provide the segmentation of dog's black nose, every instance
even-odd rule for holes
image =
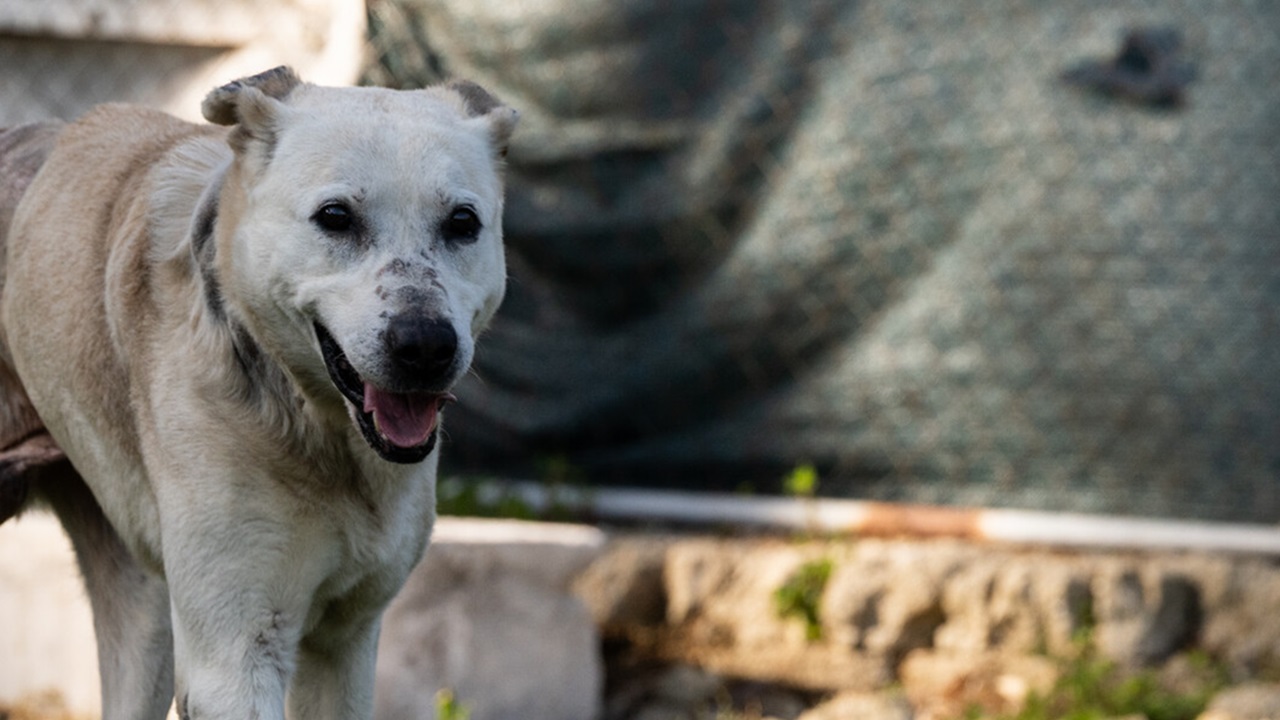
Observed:
[[[391,319],[385,334],[385,340],[387,352],[398,371],[422,379],[436,379],[446,374],[453,365],[458,346],[457,334],[449,322],[402,316]]]

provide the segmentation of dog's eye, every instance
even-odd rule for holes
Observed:
[[[355,223],[354,213],[343,203],[332,202],[322,206],[315,214],[312,219],[318,226],[327,231],[338,233],[351,231]]]
[[[477,238],[482,227],[481,223],[476,213],[471,207],[461,206],[453,210],[445,220],[442,226],[442,233],[447,240],[464,243],[473,241]]]

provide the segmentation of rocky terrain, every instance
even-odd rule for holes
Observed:
[[[575,584],[605,638],[607,673],[606,720],[656,720],[663,718],[893,719],[1107,717],[1221,720],[1280,718],[1280,687],[1266,682],[1280,677],[1280,568],[1270,559],[1184,553],[1081,553],[994,547],[944,541],[673,537],[638,534],[615,536]]]

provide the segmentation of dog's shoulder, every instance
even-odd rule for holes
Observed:
[[[116,165],[125,162],[129,167],[152,165],[159,156],[177,143],[194,136],[223,133],[221,129],[186,121],[155,109],[123,104],[104,104],[96,107],[71,124],[61,133],[54,155],[62,154],[63,158],[72,153],[86,159]]]
[[[132,143],[152,141],[177,133],[190,132],[204,127],[153,108],[123,103],[106,103],[95,106],[67,126],[63,137],[85,139],[108,137]]]
[[[30,205],[26,214],[41,217],[65,217],[85,225],[84,233],[108,238],[116,227],[142,229],[137,221],[150,219],[148,209],[158,193],[163,204],[176,194],[170,187],[176,184],[184,188],[183,196],[199,192],[185,187],[196,181],[166,181],[167,174],[197,175],[231,151],[226,148],[224,128],[188,122],[157,110],[125,104],[104,104],[96,107],[58,133],[57,140],[23,203]]]

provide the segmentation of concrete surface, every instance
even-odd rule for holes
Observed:
[[[603,676],[599,636],[587,607],[569,590],[573,580],[602,550],[605,535],[594,528],[548,523],[453,519],[440,522],[424,559],[387,612],[379,651],[376,717],[380,720],[420,720],[439,689],[448,688],[471,713],[470,720],[591,720],[601,713]]]
[[[0,708],[53,689],[61,694],[68,708],[78,713],[96,713],[99,706],[99,686],[92,618],[69,542],[52,515],[30,513],[0,525]]]

